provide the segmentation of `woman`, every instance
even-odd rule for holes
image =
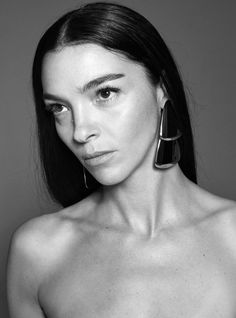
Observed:
[[[148,21],[137,13],[123,6],[109,3],[92,3],[84,6],[63,16],[44,34],[37,48],[33,68],[33,85],[37,116],[41,155],[48,187],[53,197],[64,207],[60,212],[39,217],[28,222],[18,229],[12,241],[8,270],[8,291],[9,305],[12,318],[133,317],[157,318],[176,317],[236,317],[236,232],[235,203],[206,192],[197,185],[192,133],[183,86],[177,68],[169,51],[159,34]]]

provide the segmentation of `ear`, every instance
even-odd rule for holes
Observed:
[[[156,94],[157,102],[160,108],[163,108],[165,104],[168,99],[168,98],[165,87],[164,86],[161,81],[157,84],[156,89]]]

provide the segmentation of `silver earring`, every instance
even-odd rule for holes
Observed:
[[[176,115],[170,100],[167,100],[161,112],[161,116],[159,129],[157,149],[156,151],[154,164],[156,168],[165,169],[169,168],[173,166],[180,160],[181,154],[179,142],[179,138],[183,135],[179,129],[177,120]]]
[[[85,188],[88,189],[87,180],[85,167],[83,165],[83,172],[84,180]]]

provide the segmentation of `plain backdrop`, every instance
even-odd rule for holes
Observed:
[[[116,2],[129,6],[142,14],[156,26],[174,55],[185,83],[189,101],[196,147],[199,184],[207,190],[221,196],[236,200],[235,178],[236,174],[236,126],[235,80],[236,64],[236,39],[235,35],[236,25],[236,2],[228,0],[164,0],[129,0]],[[7,312],[5,293],[5,269],[8,249],[11,235],[17,227],[28,219],[44,213],[54,212],[60,208],[50,200],[41,179],[37,156],[37,143],[35,135],[35,117],[31,89],[31,68],[33,57],[38,40],[47,27],[57,18],[67,11],[76,8],[83,1],[65,0],[19,0],[2,0],[0,6],[0,75],[1,79],[0,92],[0,211],[0,253],[1,257],[0,268],[0,298],[1,304],[0,317],[8,317]]]

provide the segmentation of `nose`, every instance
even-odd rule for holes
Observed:
[[[93,117],[91,116],[92,114],[85,116],[85,114],[84,113],[82,118],[81,114],[82,115],[80,112],[80,116],[74,115],[73,124],[73,140],[78,143],[86,143],[92,140],[97,138],[100,134],[100,130],[97,123],[92,120]]]
[[[75,130],[74,128],[73,140],[79,143],[86,143],[91,140],[97,138],[98,134],[97,130],[91,127],[87,126],[76,126]]]

